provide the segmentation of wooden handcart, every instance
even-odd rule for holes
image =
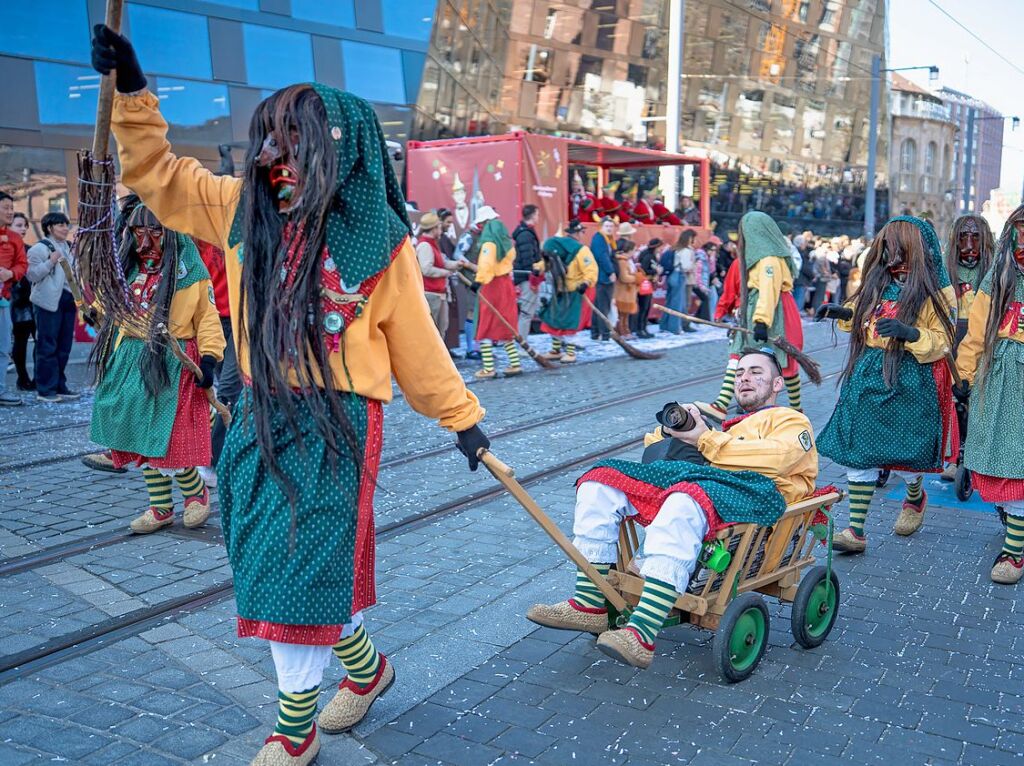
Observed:
[[[828,509],[843,498],[842,492],[832,491],[790,505],[772,528],[751,524],[735,524],[720,529],[709,548],[719,548],[719,561],[726,558],[720,551],[728,551],[728,565],[716,572],[703,557],[693,574],[686,592],[680,595],[666,625],[687,623],[715,632],[713,650],[716,666],[725,680],[733,683],[747,678],[760,662],[767,646],[770,620],[764,594],[792,604],[791,628],[795,640],[806,649],[818,646],[828,637],[838,615],[840,592],[839,579],[831,568],[831,548],[827,565],[816,565],[813,549],[824,531],[826,546],[831,544],[831,528],[822,529],[821,519],[829,520]],[[636,522],[627,518],[620,527],[617,563],[605,578],[586,559],[516,480],[513,470],[485,449],[479,456],[490,472],[512,494],[578,568],[584,571],[606,598],[610,628],[622,627],[638,602],[644,582],[633,562],[641,548]],[[805,576],[802,571],[814,565]]]

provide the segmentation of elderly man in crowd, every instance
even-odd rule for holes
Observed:
[[[438,240],[441,235],[441,221],[435,213],[429,211],[420,219],[420,233],[416,247],[416,255],[423,278],[424,291],[433,321],[443,339],[446,335],[449,319],[448,277],[459,268],[463,261],[446,258],[442,251]]]

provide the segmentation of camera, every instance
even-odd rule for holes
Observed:
[[[690,431],[696,424],[694,419],[690,412],[677,402],[670,402],[665,404],[661,410],[656,416],[657,422],[663,426],[678,431]]]

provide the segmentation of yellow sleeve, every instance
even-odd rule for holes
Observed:
[[[806,431],[812,439],[808,421],[798,413],[787,408],[780,408],[780,414],[773,424],[771,438],[742,439],[729,432],[707,430],[698,439],[697,448],[714,466],[729,470],[751,470],[771,478],[788,476],[792,468],[800,462],[808,451],[800,442],[799,436]]]
[[[581,283],[585,282],[589,285],[596,284],[599,274],[598,265],[589,247],[583,245],[569,267],[566,278],[567,282],[566,286],[568,290],[575,290]]]
[[[497,254],[496,245],[490,241],[482,245],[477,263],[477,270],[475,276],[475,281],[485,285],[490,283],[496,275],[495,271],[497,263]]]
[[[917,341],[905,343],[905,348],[922,364],[934,362],[943,359],[951,349],[950,340],[940,320],[936,315],[929,300],[923,306],[914,327],[919,330],[920,336]]]
[[[212,356],[219,361],[223,359],[226,342],[215,303],[212,282],[208,280],[201,280],[196,285],[198,292],[193,320],[193,327],[200,356]]]
[[[166,137],[168,127],[158,108],[158,99],[147,90],[140,95],[131,96],[115,93],[111,126],[117,142],[123,184],[138,195],[165,227],[220,245],[224,250],[243,181],[229,176],[216,176],[196,159],[175,156]]]
[[[662,441],[666,438],[662,430],[662,427],[659,425],[651,432],[644,435],[644,446],[645,448],[651,445]]]
[[[987,293],[979,291],[974,298],[968,318],[968,327],[967,334],[959,344],[956,361],[960,376],[966,379],[968,383],[973,385],[977,370],[978,362],[984,347],[984,339],[991,303],[991,298]]]
[[[758,262],[752,276],[753,285],[758,291],[758,297],[753,316],[753,323],[761,322],[769,327],[773,325],[776,309],[781,293],[785,275],[785,264],[777,257],[767,257]]]
[[[432,320],[422,287],[422,278],[412,245],[407,242],[389,268],[398,297],[390,314],[381,324],[388,350],[392,373],[411,408],[422,415],[439,420],[441,426],[451,431],[465,430],[480,422],[485,412],[475,395],[466,388]]]

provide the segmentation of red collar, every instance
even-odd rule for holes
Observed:
[[[739,415],[733,418],[723,421],[722,425],[723,431],[728,431],[733,426],[751,416],[758,413],[777,407],[779,405],[768,405],[770,406],[763,407],[757,410]]]

